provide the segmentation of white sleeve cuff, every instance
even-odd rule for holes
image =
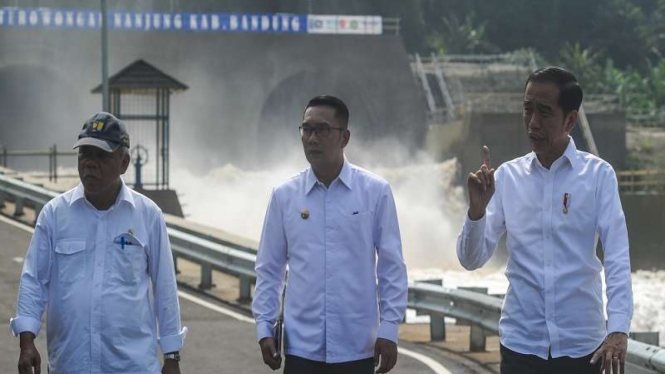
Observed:
[[[273,325],[266,321],[261,321],[256,323],[257,335],[257,341],[259,342],[264,338],[269,337],[273,337]]]
[[[35,318],[26,316],[20,316],[15,318],[10,319],[10,326],[11,332],[15,337],[24,332],[32,332],[37,337],[39,333],[41,328],[41,321]]]
[[[476,229],[485,225],[486,218],[487,214],[487,212],[479,219],[474,221],[469,218],[468,211],[465,215],[465,220],[463,230],[465,234],[469,234],[470,230]]]
[[[168,353],[172,352],[179,351],[183,345],[188,331],[188,327],[183,327],[180,333],[172,335],[160,337],[158,340],[160,346],[163,353]]]
[[[630,330],[631,319],[628,315],[624,314],[613,314],[608,317],[607,330],[608,334],[614,332],[620,332],[628,334]]]
[[[386,321],[382,321],[379,327],[377,337],[385,339],[392,341],[397,344],[398,342],[399,324],[392,322]]]

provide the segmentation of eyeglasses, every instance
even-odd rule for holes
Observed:
[[[337,127],[332,127],[328,125],[321,125],[317,126],[300,126],[299,129],[300,135],[309,138],[314,132],[318,137],[325,138],[329,136],[332,130],[336,130],[343,131],[345,129]]]

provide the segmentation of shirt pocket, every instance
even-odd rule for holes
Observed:
[[[372,231],[373,215],[372,211],[365,211],[355,212],[351,213],[342,214],[342,220],[340,223],[340,231],[348,249],[358,250],[362,248],[373,248],[373,235]]]
[[[87,267],[86,244],[86,240],[62,240],[57,243],[55,248],[58,279],[61,284],[70,284],[84,279]]]
[[[110,245],[110,250],[112,257],[110,273],[112,281],[118,282],[124,284],[137,284],[143,276],[147,275],[147,257],[143,241],[133,236],[126,234],[120,234],[115,237]]]

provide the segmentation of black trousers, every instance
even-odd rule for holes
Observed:
[[[374,361],[373,357],[361,360],[339,363],[334,363],[334,364],[310,360],[296,356],[290,355],[286,355],[285,359],[284,374],[374,374]]]
[[[551,356],[546,360],[534,355],[528,355],[519,353],[511,350],[502,345],[500,346],[501,360],[500,370],[501,374],[597,374],[601,373],[602,364],[600,359],[596,364],[590,364],[593,353],[587,356],[578,358],[565,357],[553,358]]]

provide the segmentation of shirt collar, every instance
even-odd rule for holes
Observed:
[[[135,202],[131,192],[122,179],[121,180],[121,188],[118,196],[114,205],[118,204],[120,202],[124,201],[128,203],[132,208],[135,208]],[[80,183],[74,190],[70,200],[69,205],[71,206],[77,201],[81,200],[85,200],[85,197],[83,185]]]
[[[569,162],[572,168],[575,169],[579,164],[576,145],[572,137],[569,135],[569,142],[562,156],[566,158]],[[528,154],[527,159],[528,164],[532,167],[538,162],[536,154],[532,150],[532,152]]]
[[[345,157],[344,162],[342,169],[340,173],[336,179],[339,179],[347,188],[352,189],[351,185],[352,177],[352,171],[349,163]],[[318,179],[310,166],[307,170],[306,174],[305,189],[305,194],[308,195],[317,183]]]
[[[574,141],[572,137],[569,136],[569,143],[565,151],[564,152],[564,157],[566,157],[570,163],[573,169],[575,169],[579,164],[577,149]]]

